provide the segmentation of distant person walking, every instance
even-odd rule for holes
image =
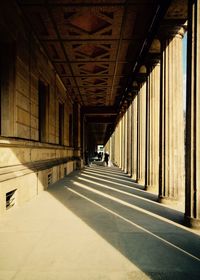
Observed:
[[[107,151],[104,156],[104,160],[107,166],[108,166],[109,157],[109,153]]]

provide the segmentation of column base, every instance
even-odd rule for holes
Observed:
[[[158,198],[158,202],[166,205],[170,207],[179,211],[184,212],[185,210],[185,206],[183,201],[176,199],[165,197],[163,197],[159,196]]]
[[[135,182],[133,183],[137,183],[135,177],[131,176],[130,178]]]
[[[136,183],[140,185],[145,187],[145,181],[140,179],[136,179]]]
[[[159,189],[158,191],[158,186],[156,187],[157,186],[153,186],[145,185],[145,190],[147,191],[158,195]]]
[[[189,217],[185,215],[185,225],[191,228],[200,230],[200,219]]]
[[[133,179],[136,183],[136,175],[135,174],[131,174],[131,179]]]

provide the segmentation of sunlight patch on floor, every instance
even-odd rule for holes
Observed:
[[[127,275],[134,272],[139,275],[145,280],[150,278],[149,277],[86,223],[58,200],[46,191],[38,197],[38,198],[22,207],[8,213],[0,222],[0,279],[4,279],[8,280],[12,279],[16,280],[39,279],[77,279],[81,280],[106,279],[126,279]],[[118,237],[114,231],[111,235],[114,243],[118,241]]]
[[[84,184],[72,180],[73,184],[84,188],[97,194],[110,199],[128,207],[136,210],[148,215],[156,218],[160,220],[176,226],[181,228],[187,231],[191,232],[191,229],[187,228],[168,219],[154,213],[129,203],[124,201],[124,200],[119,199],[112,196],[104,193],[88,186]],[[90,183],[95,184],[104,188],[109,188],[109,187],[99,183],[86,179],[84,179],[84,181]],[[166,207],[165,205],[162,206]],[[141,197],[138,198],[141,199]],[[152,200],[151,203],[153,203]],[[80,179],[79,176],[78,178]],[[155,201],[154,203],[156,203]],[[160,204],[159,205],[160,207]]]
[[[192,258],[200,262],[200,258],[197,257],[184,250],[170,242],[164,239],[148,230],[143,227],[142,227],[126,218],[113,211],[91,199],[86,196],[81,194],[74,190],[70,188],[68,188],[68,190],[87,200],[96,205],[109,212],[110,213],[132,225],[145,232],[168,245],[183,253]],[[111,197],[111,196],[104,194],[96,190],[92,190],[91,188],[82,185],[85,189],[90,190],[105,197],[111,198],[116,201],[122,203],[122,201],[118,199],[114,198]],[[148,211],[146,211],[135,206],[131,207],[133,208],[134,208],[147,214],[148,214]],[[132,206],[131,205],[125,202],[123,204],[130,207]],[[79,184],[78,182],[77,184]]]

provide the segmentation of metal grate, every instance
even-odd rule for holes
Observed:
[[[16,194],[16,190],[16,189],[9,192],[6,193],[6,208],[7,210],[14,206],[16,203],[15,192]]]
[[[48,184],[49,186],[52,182],[52,174],[50,174],[52,173],[48,174]]]

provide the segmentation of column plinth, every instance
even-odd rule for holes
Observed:
[[[185,215],[185,224],[189,227],[196,229],[200,229],[200,219],[190,217]]]

